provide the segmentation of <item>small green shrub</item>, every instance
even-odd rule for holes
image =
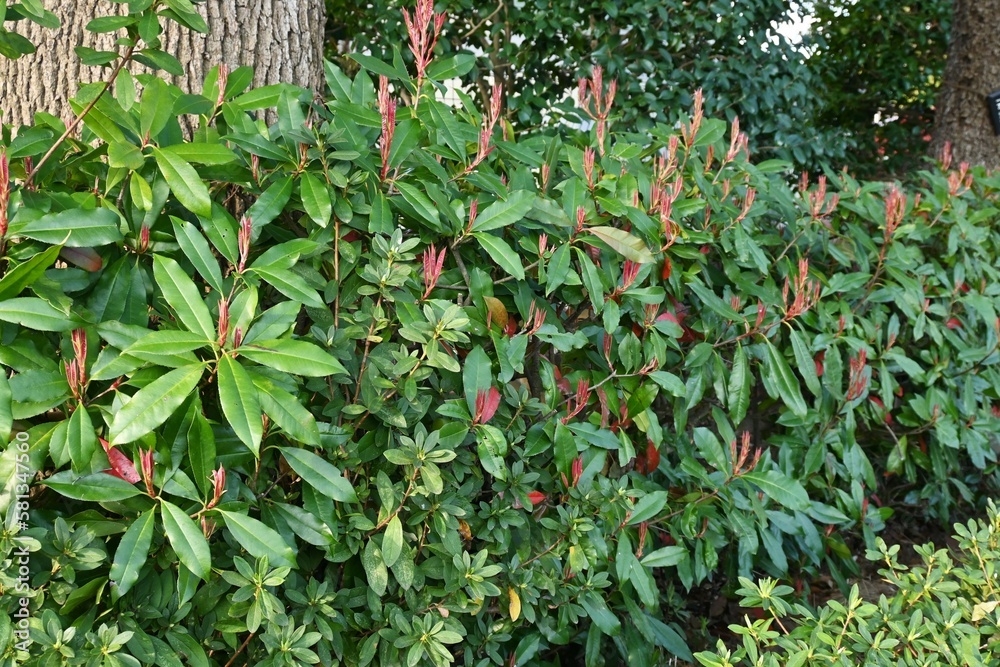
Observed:
[[[876,550],[868,550],[868,559],[886,564],[879,572],[893,588],[891,596],[881,595],[877,601],[864,600],[855,584],[845,602],[829,601],[818,612],[783,599],[793,590],[766,579],[757,584],[742,578],[743,606],[763,609],[771,618],[729,627],[742,638],[742,645],[732,652],[720,644],[716,653],[706,652],[695,654],[699,663],[709,667],[830,665],[914,666],[921,665],[1000,665],[1000,618],[997,611],[1000,602],[994,582],[1000,555],[1000,513],[991,501],[987,519],[955,525],[958,554],[936,549],[930,544],[915,548],[924,565],[910,569],[897,561],[899,546],[889,547],[878,537]],[[781,633],[772,627],[773,622],[782,626]]]
[[[457,64],[422,51],[416,78],[401,65],[357,56],[362,69],[353,79],[328,66],[328,99],[285,84],[250,91],[248,70],[213,71],[200,95],[188,95],[146,73],[80,89],[83,134],[63,141],[60,121],[43,115],[32,128],[4,128],[0,176],[0,422],[4,573],[0,635],[5,660],[31,664],[504,664],[554,664],[565,660],[653,665],[669,656],[692,657],[680,625],[679,592],[712,577],[856,570],[846,539],[873,541],[894,503],[924,504],[942,518],[994,476],[998,358],[995,177],[945,168],[924,174],[920,196],[831,174],[813,187],[789,188],[783,162],[751,163],[739,128],[703,116],[699,103],[678,134],[633,135],[616,131],[610,84],[595,73],[583,89],[582,109],[595,120],[590,133],[516,137],[498,127],[501,90],[482,113],[467,97],[457,109],[438,102],[434,92]],[[123,72],[160,5],[131,4],[123,53],[107,63]],[[432,30],[433,12],[422,2],[418,29]],[[32,647],[17,633],[25,615]]]

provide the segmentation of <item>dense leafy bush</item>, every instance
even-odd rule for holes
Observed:
[[[955,524],[959,551],[956,555],[945,549],[935,550],[931,544],[916,548],[923,565],[911,569],[898,562],[899,546],[888,547],[880,538],[867,557],[886,566],[880,572],[892,589],[890,597],[882,593],[877,600],[865,600],[856,584],[845,601],[829,601],[818,613],[785,599],[793,590],[766,579],[756,584],[744,579],[740,592],[745,606],[764,610],[771,618],[732,626],[732,630],[742,637],[742,646],[732,653],[720,645],[717,653],[703,652],[695,656],[706,667],[757,665],[764,667],[815,665],[1000,665],[1000,620],[997,609],[1000,604],[994,582],[1000,551],[1000,519],[996,506],[990,503],[986,520]]]
[[[4,564],[0,639],[7,639],[5,658],[31,664],[450,664],[556,664],[577,649],[587,663],[654,664],[665,656],[692,657],[678,626],[683,590],[720,574],[781,576],[827,565],[841,578],[854,567],[848,540],[871,543],[893,503],[926,504],[942,516],[994,474],[997,388],[997,231],[990,229],[997,178],[945,169],[926,174],[920,196],[835,176],[795,191],[781,178],[786,162],[751,163],[739,128],[704,116],[700,99],[677,135],[616,133],[609,84],[596,75],[581,88],[581,108],[595,120],[589,136],[513,136],[499,128],[500,88],[482,113],[467,97],[454,109],[435,99],[435,86],[457,63],[430,59],[434,13],[422,2],[414,17],[416,78],[400,64],[359,57],[363,69],[352,79],[330,65],[328,100],[285,84],[248,91],[249,71],[214,71],[200,95],[186,95],[150,74],[120,75],[107,95],[100,84],[80,90],[84,135],[60,142],[64,127],[51,116],[5,137],[0,172],[0,365],[0,421]],[[158,7],[138,2],[120,29],[139,42]],[[134,50],[127,43],[112,72],[124,72]],[[30,651],[17,633],[22,616],[30,629]]]

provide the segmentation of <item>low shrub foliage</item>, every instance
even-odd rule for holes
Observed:
[[[440,103],[435,92],[458,64],[415,49],[416,72],[360,55],[354,79],[328,65],[326,98],[285,84],[249,90],[250,71],[215,69],[199,94],[185,94],[151,74],[125,74],[135,52],[154,65],[151,23],[184,15],[179,0],[161,17],[156,3],[130,3],[122,53],[109,58],[113,86],[82,86],[77,103],[86,113],[77,138],[51,115],[5,136],[0,169],[0,422],[4,565],[0,642],[7,662],[44,665],[554,664],[565,659],[653,666],[672,656],[693,660],[681,623],[684,591],[717,576],[786,576],[828,568],[840,582],[857,570],[851,547],[861,539],[871,547],[895,504],[921,505],[942,518],[994,476],[998,372],[996,177],[940,164],[911,192],[835,174],[789,187],[783,161],[751,162],[739,127],[702,116],[701,99],[676,133],[629,134],[616,129],[611,85],[597,71],[580,85],[580,106],[594,126],[553,136],[513,136],[498,120],[502,89],[482,111],[466,96],[457,108]],[[437,19],[423,1],[411,22],[426,46]]]
[[[912,569],[899,563],[899,546],[888,547],[881,538],[876,538],[876,548],[868,551],[867,558],[885,565],[879,572],[891,589],[891,595],[881,594],[877,600],[865,600],[856,584],[844,601],[830,600],[818,611],[788,601],[792,589],[767,579],[756,584],[743,578],[739,592],[745,606],[765,610],[769,618],[730,627],[742,640],[742,645],[732,652],[720,644],[717,651],[697,653],[696,660],[705,667],[734,667],[738,665],[757,665],[764,667],[815,665],[1000,665],[997,607],[1000,603],[993,580],[1000,553],[1000,521],[996,506],[990,501],[986,519],[955,525],[958,553],[944,549],[936,550],[932,544],[915,547],[922,564]]]

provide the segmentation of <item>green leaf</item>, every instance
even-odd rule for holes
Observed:
[[[215,435],[208,420],[203,416],[199,400],[192,403],[192,411],[193,415],[186,436],[188,451],[188,459],[190,463],[192,476],[199,489],[206,495],[210,495],[213,485],[209,478],[215,468],[217,455]]]
[[[40,155],[47,151],[54,142],[55,138],[53,130],[47,127],[33,127],[19,132],[17,136],[10,144],[8,148],[8,159],[12,160],[30,156]]]
[[[357,502],[357,497],[351,484],[343,478],[340,470],[333,465],[308,450],[285,447],[279,449],[290,467],[306,482],[322,494],[339,502]]]
[[[212,204],[208,189],[195,169],[185,160],[168,147],[161,149],[153,147],[153,153],[158,167],[166,182],[180,203],[186,208],[197,215],[207,218],[211,217]]]
[[[273,221],[282,211],[290,199],[294,183],[293,176],[286,176],[275,181],[264,191],[246,213],[250,220],[256,233],[261,227]]]
[[[42,483],[66,497],[77,500],[100,502],[107,502],[120,501],[141,494],[140,490],[122,479],[107,473],[101,472],[78,476],[71,471],[63,471],[46,478]]]
[[[655,258],[642,240],[623,230],[608,226],[588,227],[587,231],[602,241],[625,258],[641,264],[654,262]]]
[[[464,391],[470,415],[475,414],[477,394],[481,391],[488,391],[492,385],[493,378],[492,367],[490,359],[481,346],[477,345],[467,355],[464,363],[463,374]]]
[[[554,455],[557,470],[568,477],[571,473],[572,463],[578,454],[578,450],[575,437],[571,430],[560,421],[556,421],[555,426],[555,431],[553,439]]]
[[[799,481],[790,478],[777,470],[770,470],[766,472],[751,472],[741,475],[743,479],[757,486],[768,496],[788,508],[797,511],[807,511],[810,507],[809,495]]]
[[[109,577],[114,586],[113,591],[116,596],[121,596],[128,592],[137,581],[141,570],[147,559],[152,540],[155,512],[155,508],[149,510],[135,519],[120,541],[110,570]]]
[[[218,510],[236,541],[252,556],[256,558],[267,557],[270,564],[280,567],[297,567],[295,551],[285,541],[277,531],[258,520],[243,514],[222,510]]]
[[[158,77],[152,77],[144,88],[140,103],[140,129],[141,137],[155,139],[164,128],[172,117],[173,100],[166,83]],[[180,158],[171,146],[171,153]]]
[[[200,334],[184,331],[163,330],[152,332],[144,336],[128,347],[123,350],[122,354],[135,357],[153,363],[169,366],[171,360],[165,358],[186,353],[209,345],[211,341],[206,340]]]
[[[228,164],[237,160],[237,155],[230,149],[220,143],[189,142],[191,143],[174,144],[168,147],[172,154],[190,163],[212,166]]]
[[[426,71],[427,77],[432,80],[442,82],[455,78],[464,76],[475,66],[476,58],[473,54],[467,53],[461,53],[447,58],[437,58],[429,65]]]
[[[514,252],[508,244],[497,236],[487,233],[473,234],[488,255],[511,276],[520,281],[525,279],[525,272],[518,254]]]
[[[663,567],[676,565],[688,558],[688,552],[685,547],[677,545],[673,545],[660,548],[648,554],[642,558],[641,563],[647,567]]]
[[[81,322],[73,315],[67,316],[67,314],[53,307],[46,301],[33,297],[23,297],[10,299],[0,302],[0,321],[5,321],[13,323],[30,330],[58,332],[70,330],[81,326]]]
[[[512,192],[506,200],[498,200],[479,213],[476,218],[473,228],[473,232],[481,232],[505,227],[520,221],[532,208],[536,200],[536,194],[530,191],[521,190]]]
[[[175,260],[154,254],[153,271],[155,280],[167,302],[175,312],[179,321],[188,331],[199,334],[206,340],[215,340],[215,327],[208,308],[203,301],[195,284]]]
[[[127,169],[131,171],[138,171],[144,166],[146,158],[138,147],[129,142],[116,142],[108,144],[108,163],[111,167]],[[137,186],[140,177],[135,176]]]
[[[74,468],[78,470],[90,469],[90,464],[98,445],[96,433],[88,411],[81,405],[76,408],[68,421],[67,430],[67,442],[70,456]]]
[[[809,410],[802,395],[798,382],[781,353],[768,339],[764,340],[768,355],[768,369],[779,394],[782,400],[796,416],[805,416]]]
[[[305,444],[316,446],[320,445],[320,435],[315,418],[299,401],[296,397],[282,389],[268,379],[254,373],[253,380],[258,390],[258,399],[263,410],[277,426],[281,428],[289,439]]]
[[[286,339],[261,340],[238,348],[236,352],[258,363],[284,372],[307,377],[324,377],[337,374],[347,374],[347,371],[337,359],[316,345],[306,341]]]
[[[85,29],[90,32],[100,33],[113,32],[129,26],[133,25],[137,22],[137,18],[133,16],[103,16],[91,20],[86,26]]]
[[[245,369],[229,355],[224,355],[219,359],[217,375],[219,398],[223,413],[239,439],[259,458],[259,452],[263,431],[259,401],[256,388]]]
[[[166,535],[172,547],[181,563],[194,574],[203,580],[207,581],[211,570],[211,555],[208,543],[197,524],[182,510],[174,504],[161,499],[161,514]]]
[[[667,491],[661,490],[648,493],[642,497],[635,504],[634,508],[628,521],[628,525],[637,525],[654,517],[665,507],[668,498]]]
[[[137,52],[132,56],[136,61],[153,69],[159,69],[178,77],[184,76],[184,69],[180,62],[173,56],[161,50],[157,49],[148,48]]]
[[[155,380],[141,389],[115,414],[110,427],[110,436],[111,444],[116,445],[132,442],[152,431],[165,422],[196,388],[203,374],[205,364],[196,364],[173,370]]]
[[[600,631],[609,636],[617,636],[621,630],[621,625],[620,621],[609,609],[603,597],[598,593],[592,591],[582,594],[578,599],[580,605],[583,606],[590,618]]]
[[[801,334],[796,329],[792,328],[789,333],[796,362],[799,372],[802,376],[806,386],[814,396],[819,397],[822,393],[822,389],[820,381],[816,371],[816,364]]]
[[[259,275],[276,289],[287,297],[304,305],[315,308],[324,308],[326,305],[315,289],[309,286],[302,277],[290,270],[272,266],[254,266],[251,270]]]
[[[729,414],[734,424],[739,425],[746,416],[750,401],[750,374],[747,356],[741,344],[737,343],[727,389]]]
[[[347,55],[349,58],[356,61],[362,68],[372,73],[384,76],[391,80],[404,80],[408,79],[406,73],[398,71],[391,65],[377,58],[371,56],[357,53]]]
[[[499,428],[488,425],[476,425],[477,451],[480,462],[486,472],[500,480],[505,480],[507,476],[507,470],[504,460],[504,456],[507,451],[507,444],[505,436]]]
[[[379,597],[385,594],[388,584],[388,570],[381,551],[374,541],[370,538],[361,556],[362,564],[365,570],[368,580],[369,586],[374,594]]]
[[[419,216],[429,223],[432,229],[436,231],[442,231],[438,209],[423,192],[409,183],[396,182],[395,186],[404,199],[416,212]]]
[[[27,287],[43,276],[46,270],[54,263],[60,252],[61,246],[55,245],[37,254],[8,271],[0,280],[0,302],[5,301],[17,296]]]
[[[306,213],[318,226],[326,228],[330,221],[333,213],[333,207],[328,185],[308,172],[303,172],[299,180],[300,198]]]
[[[397,513],[387,524],[384,531],[381,548],[384,562],[387,567],[392,567],[397,561],[402,551],[403,543],[403,529],[402,524]]]
[[[218,262],[212,252],[207,240],[194,225],[171,215],[170,219],[174,232],[174,236],[184,254],[204,280],[219,293],[223,293],[223,278]]]
[[[22,225],[12,226],[11,233],[33,239],[47,244],[56,245],[62,244],[68,247],[95,247],[120,242],[123,238],[119,226],[120,217],[112,211],[104,208],[84,209],[75,208],[55,213],[51,213],[30,221]]]

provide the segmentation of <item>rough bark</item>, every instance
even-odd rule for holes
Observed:
[[[935,156],[940,155],[945,143],[951,143],[955,161],[994,167],[1000,166],[1000,138],[994,132],[985,97],[991,92],[1000,88],[1000,0],[954,0],[951,36],[942,85],[938,94],[935,127],[931,149]]]
[[[167,20],[162,49],[178,58],[187,71],[184,77],[167,77],[189,92],[200,92],[205,74],[217,64],[226,63],[231,69],[243,65],[254,66],[256,86],[282,82],[294,83],[317,90],[321,89],[323,72],[323,33],[325,18],[325,0],[210,0],[198,6],[210,29],[209,35],[200,35]],[[111,51],[116,35],[95,35],[83,29],[92,18],[110,13],[117,7],[105,0],[46,0],[45,5],[60,17],[62,24],[57,30],[50,31],[31,24],[18,27],[38,46],[37,53],[14,61],[0,60],[0,107],[4,123],[29,124],[35,112],[42,111],[67,119],[73,117],[68,102],[80,84],[100,80],[108,74],[107,68],[81,66],[73,48],[80,45]],[[142,67],[133,64],[129,69],[134,73],[144,71]]]

